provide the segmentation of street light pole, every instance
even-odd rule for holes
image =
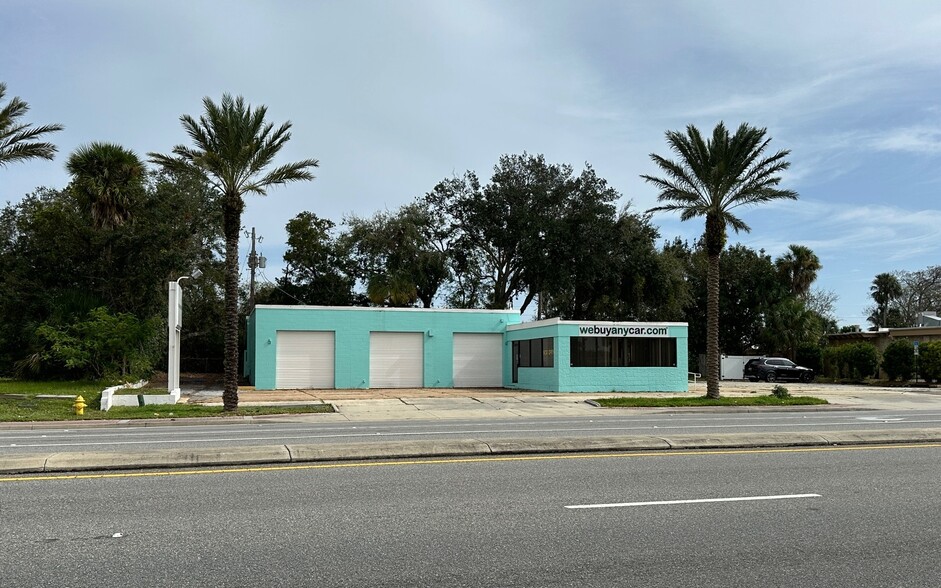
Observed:
[[[169,282],[168,313],[168,368],[167,372],[168,386],[168,392],[177,402],[180,397],[180,357],[182,314],[182,293],[181,280],[189,278],[199,278],[202,274],[201,270],[195,269],[190,276],[181,276],[177,280]]]

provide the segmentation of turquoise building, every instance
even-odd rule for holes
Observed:
[[[688,392],[688,327],[686,323],[633,323],[590,321],[566,321],[555,318],[540,321],[509,325],[505,337],[511,353],[511,374],[504,387],[559,392]]]
[[[687,325],[683,323],[627,323],[548,320],[523,323],[517,310],[479,310],[258,305],[248,319],[243,373],[258,390],[349,388],[458,388],[499,387],[560,392],[650,391],[687,392]]]

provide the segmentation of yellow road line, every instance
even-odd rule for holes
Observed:
[[[156,477],[265,472],[301,470],[380,467],[411,465],[425,465],[498,462],[589,459],[627,458],[646,457],[784,453],[848,451],[898,449],[933,448],[941,447],[941,443],[928,444],[907,444],[779,448],[752,449],[651,451],[585,454],[493,456],[458,458],[437,458],[388,461],[369,461],[241,467],[232,467],[212,469],[131,472],[75,474],[60,474],[32,476],[0,477],[0,482],[20,482],[91,479]]]

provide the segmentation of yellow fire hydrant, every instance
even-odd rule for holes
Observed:
[[[86,406],[83,396],[80,395],[76,397],[73,407],[75,410],[75,414],[80,416],[84,416],[84,410]]]

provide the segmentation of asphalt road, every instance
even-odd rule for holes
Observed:
[[[19,478],[0,480],[0,587],[27,586],[437,586],[852,587],[937,587],[941,572],[941,445],[909,447],[715,451],[460,460],[181,472],[111,473],[107,477]],[[597,507],[601,505],[706,499],[710,502]]]
[[[84,427],[45,428],[33,430],[0,430],[0,455],[16,455],[54,451],[136,451],[154,449],[223,448],[236,446],[436,439],[475,439],[484,440],[515,438],[592,437],[613,435],[760,432],[789,432],[889,430],[941,427],[941,410],[869,411],[815,411],[739,413],[611,414],[599,409],[595,416],[477,420],[447,420],[343,422],[334,420],[324,422],[320,415],[282,418],[248,424]]]

